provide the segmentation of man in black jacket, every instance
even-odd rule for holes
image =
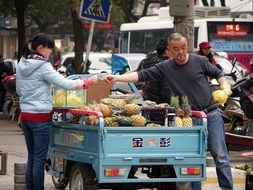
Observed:
[[[143,96],[144,100],[148,100],[156,102],[157,104],[162,103],[170,103],[170,89],[166,81],[150,80],[148,80],[144,82],[143,81],[142,86]],[[141,62],[137,69],[137,71],[151,67],[155,65],[168,59],[169,59],[169,52],[167,48],[167,41],[163,39],[161,39],[156,45],[156,52],[149,55],[144,59]]]

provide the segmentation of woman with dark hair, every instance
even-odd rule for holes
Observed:
[[[20,116],[21,120],[21,126],[24,132],[25,139],[28,152],[28,159],[26,169],[26,190],[44,190],[44,167],[48,150],[50,133],[50,127],[52,124],[51,120],[52,104],[52,90],[51,85],[57,86],[66,89],[72,90],[88,88],[89,84],[94,82],[98,79],[70,80],[65,78],[55,70],[49,60],[51,54],[54,47],[54,41],[48,35],[41,33],[29,40],[23,49],[23,55],[17,67],[16,74],[16,86],[17,92],[20,97],[20,102],[21,112]]]
[[[211,50],[211,46],[212,47],[208,42],[204,41],[205,42],[201,42],[199,45],[199,49],[198,54],[204,56],[206,56],[208,59],[210,63],[215,64],[216,64],[216,60],[214,59],[213,54]]]

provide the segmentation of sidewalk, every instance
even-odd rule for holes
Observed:
[[[0,150],[8,152],[7,153],[7,174],[5,175],[0,175],[0,190],[13,190],[14,188],[14,163],[22,163],[26,162],[27,156],[27,152],[24,140],[24,138],[22,130],[17,126],[17,122],[16,121],[12,121],[5,119],[0,119]],[[45,183],[45,190],[55,190],[55,189],[52,182],[50,174],[46,174]]]

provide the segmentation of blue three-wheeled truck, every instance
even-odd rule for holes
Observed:
[[[174,182],[188,182],[201,181],[205,179],[206,169],[207,126],[206,115],[202,112],[192,111],[192,117],[202,118],[201,125],[194,125],[191,127],[169,127],[165,125],[149,127],[123,126],[106,127],[103,115],[99,112],[75,108],[54,108],[54,123],[51,133],[50,144],[46,169],[51,175],[56,189],[64,189],[68,186],[70,190],[87,190],[108,189],[121,190],[125,189],[130,190],[145,188],[155,188],[158,190],[163,190],[174,189]],[[97,126],[88,125],[82,118],[92,115],[96,116],[99,122]],[[149,113],[153,113],[149,111],[144,114],[146,118]]]
[[[52,129],[49,154],[49,163],[48,168],[53,177],[53,181],[57,189],[63,189],[69,184],[70,190],[93,190],[101,188],[120,189],[148,188],[167,189],[171,184],[167,182],[181,182],[200,181],[205,179],[206,153],[206,143],[207,139],[206,128],[206,118],[203,118],[203,124],[190,127],[104,127],[104,119],[100,113],[79,109],[59,109],[54,112],[61,116],[60,120],[55,121]],[[99,117],[99,126],[92,126],[67,122],[66,115],[70,114],[95,115]]]

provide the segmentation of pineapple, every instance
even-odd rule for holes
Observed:
[[[97,126],[99,123],[97,116],[91,115],[90,115],[86,117],[86,121],[88,125],[90,125]]]
[[[121,99],[115,99],[114,101],[113,99],[111,106],[112,104],[112,107],[120,109],[123,109],[126,104],[125,100]]]
[[[183,126],[191,127],[193,124],[192,118],[190,117],[191,111],[191,107],[189,103],[189,100],[187,96],[183,96],[182,99],[182,108],[184,112],[184,117],[183,115],[182,122]]]
[[[104,117],[105,126],[110,127],[114,127],[118,126],[117,120],[116,122],[115,119],[111,117],[106,117],[105,119]]]
[[[131,120],[131,118],[130,117],[122,116],[115,116],[115,118],[121,127],[122,126],[131,126],[132,125]]]
[[[134,126],[145,126],[146,120],[143,116],[139,115],[133,115],[129,118],[131,119],[131,124]]]
[[[136,105],[137,104],[133,104],[129,103],[131,104],[126,104],[123,110],[124,114],[128,116],[137,115],[140,113],[140,106]]]
[[[113,99],[112,98],[104,98],[100,101],[102,104],[111,105],[113,101]]]
[[[103,115],[105,117],[110,117],[112,114],[112,108],[111,110],[110,106],[104,104],[100,104],[99,106],[99,110]]]
[[[171,106],[174,107],[175,111],[175,116],[174,120],[175,122],[175,126],[180,127],[182,127],[182,119],[181,119],[179,111],[180,111],[179,98],[178,96],[172,96],[171,99]]]

